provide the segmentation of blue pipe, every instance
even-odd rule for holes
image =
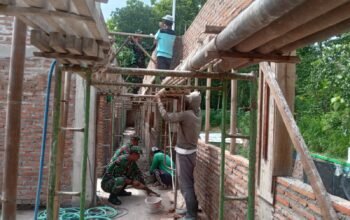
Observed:
[[[47,129],[48,121],[49,104],[50,100],[51,78],[52,80],[53,71],[56,65],[56,60],[54,60],[51,64],[50,69],[48,73],[47,85],[45,101],[44,119],[44,123],[42,131],[41,153],[40,160],[39,170],[39,174],[37,188],[35,205],[34,220],[37,220],[38,216],[38,212],[40,204],[40,197],[42,181],[45,153]]]

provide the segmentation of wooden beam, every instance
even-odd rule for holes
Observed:
[[[230,116],[230,134],[235,134],[237,129],[237,91],[238,89],[236,80],[231,80],[231,89]],[[230,152],[231,154],[235,154],[236,152],[236,139],[235,137],[231,139],[230,144]]]
[[[96,0],[94,1],[106,4],[108,3],[108,0]]]
[[[89,0],[90,1],[82,0],[72,0],[72,2],[75,7],[75,12],[80,15],[91,17],[93,18],[95,22],[93,23],[86,23],[87,26],[94,38],[101,40],[107,40],[108,38],[107,30],[105,26],[105,24],[102,18],[102,13],[100,9],[101,8],[95,8],[100,6],[95,4],[95,1]]]
[[[94,57],[98,56],[98,45],[96,41],[94,39],[90,38],[83,38],[82,42],[83,44],[83,49],[82,47],[83,52],[85,55]]]
[[[41,16],[45,18],[52,17],[60,18],[65,19],[70,18],[68,19],[73,19],[77,21],[82,21],[90,23],[94,23],[94,22],[93,18],[87,16],[79,15],[76,14],[63,11],[55,11],[42,8],[28,7],[6,6],[8,7],[0,7],[0,14],[2,14],[10,16],[16,16],[20,15],[29,16]]]
[[[82,42],[81,38],[72,35],[68,35],[66,38],[66,42],[65,49],[71,53],[77,55],[82,55]]]
[[[285,63],[299,63],[300,59],[296,56],[285,56],[274,54],[270,54],[250,53],[245,53],[234,51],[218,51],[220,52],[214,51],[207,51],[205,55],[206,57],[214,59],[215,58],[242,58],[251,60],[256,61],[260,60],[261,61],[268,61],[280,63],[280,62]]]
[[[65,48],[65,38],[62,33],[58,32],[52,32],[54,33],[50,33],[49,40],[49,46],[55,50],[56,52],[61,53],[65,53],[68,51]]]
[[[54,53],[38,52],[34,52],[34,55],[40,57],[52,58],[57,59],[55,58],[66,59],[73,59],[81,61],[89,61],[98,62],[102,61],[102,59],[97,57],[87,56],[82,55],[66,54]]]
[[[272,71],[271,67],[266,62],[261,64],[261,66],[265,75],[266,82],[268,83],[272,95],[278,108],[285,125],[295,148],[300,155],[304,170],[309,180],[314,192],[323,217],[328,220],[337,219],[337,215],[333,208],[331,200],[324,186],[321,178],[314,163],[299,129],[293,116],[286,100],[276,80]]]
[[[43,31],[37,30],[31,30],[30,41],[30,43],[42,51],[47,52],[51,52],[53,51],[51,47],[50,49],[49,42],[49,36],[45,33]]]
[[[69,0],[49,0],[49,2],[56,10],[61,11],[69,11],[70,9],[70,5]]]
[[[223,30],[226,28],[223,26],[217,26],[209,25],[205,25],[205,28],[204,33],[209,34],[218,34]]]

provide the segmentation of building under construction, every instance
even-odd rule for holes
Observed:
[[[327,0],[258,0],[208,0],[184,35],[177,38],[174,51],[173,70],[156,70],[151,58],[147,69],[120,68],[114,58],[124,45],[114,45],[114,37],[118,35],[148,37],[148,35],[108,32],[100,8],[105,0],[0,0],[0,157],[1,215],[3,220],[16,219],[17,207],[39,205],[47,209],[47,219],[58,219],[59,207],[80,207],[80,213],[98,203],[96,191],[98,181],[115,150],[128,136],[127,130],[141,137],[145,158],[153,145],[170,148],[175,146],[176,130],[173,125],[165,123],[160,116],[154,97],[157,93],[164,92],[163,100],[168,111],[182,111],[184,104],[183,96],[193,90],[199,90],[205,98],[205,138],[198,141],[197,162],[195,174],[196,192],[202,212],[209,219],[350,219],[350,202],[327,193],[303,138],[293,117],[297,57],[294,50],[350,30],[350,0],[331,1]],[[240,80],[250,83],[250,136],[237,134],[237,84]],[[230,109],[230,114],[222,110],[221,145],[217,147],[209,143],[210,117],[210,97],[213,90],[222,92],[222,109]],[[309,181],[309,185],[292,176],[294,161],[292,156],[294,149],[299,155],[303,170]],[[239,139],[249,140],[249,159],[237,155],[235,143]],[[122,76],[136,76],[144,78],[142,83],[125,83]],[[240,69],[255,64],[259,65],[259,72],[239,73]],[[223,82],[221,87],[211,85],[214,80]],[[206,85],[198,85],[198,79],[206,79]],[[130,93],[129,87],[138,88],[137,93]],[[228,150],[225,141],[228,137],[231,141]],[[166,219],[158,215],[147,219]],[[225,124],[226,118],[230,118],[230,127]],[[134,219],[126,214],[125,219]],[[132,211],[138,213],[138,207]]]

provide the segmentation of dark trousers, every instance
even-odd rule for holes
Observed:
[[[186,205],[187,210],[186,217],[197,218],[198,207],[198,203],[194,187],[194,176],[193,174],[196,163],[196,153],[188,154],[190,155],[184,155],[176,153],[176,168],[178,177],[179,185],[180,190],[184,198]]]
[[[157,56],[157,69],[170,69],[171,62],[171,58],[161,57],[163,56]]]

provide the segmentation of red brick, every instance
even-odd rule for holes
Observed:
[[[287,207],[289,207],[290,204],[287,198],[281,195],[277,194],[275,197],[276,201],[282,204]]]

